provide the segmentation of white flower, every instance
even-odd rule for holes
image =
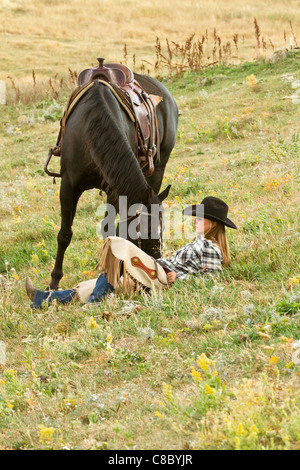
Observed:
[[[253,304],[247,304],[249,305],[245,305],[243,308],[244,313],[250,315],[248,314],[252,314],[254,312],[255,306]]]
[[[138,333],[143,337],[146,339],[153,339],[155,337],[155,333],[150,327],[146,327],[144,328],[138,328]]]

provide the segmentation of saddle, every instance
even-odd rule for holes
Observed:
[[[94,83],[97,80],[104,85],[109,87],[128,114],[131,119],[136,125],[136,146],[137,150],[136,155],[144,174],[148,177],[152,175],[154,171],[154,156],[159,161],[159,134],[156,113],[156,106],[161,102],[163,98],[157,95],[148,94],[135,79],[134,74],[129,67],[122,64],[109,63],[104,65],[104,58],[98,58],[99,66],[83,70],[78,77],[78,86],[75,91],[71,94],[61,121],[61,125],[59,134],[56,145],[53,149],[49,149],[48,157],[45,163],[44,170],[49,176],[58,177],[62,175],[48,171],[48,165],[53,155],[57,156],[61,156],[61,152],[63,136],[67,120],[69,116],[79,100]]]
[[[97,78],[101,79],[105,78],[109,83],[114,84],[120,87],[125,87],[123,86],[134,81],[134,75],[130,68],[122,64],[109,64],[103,65],[105,59],[101,58],[98,58],[99,66],[83,70],[79,75],[77,80],[79,86],[81,86],[88,82]]]

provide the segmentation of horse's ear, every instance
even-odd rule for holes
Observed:
[[[167,197],[169,193],[171,186],[172,185],[168,185],[167,188],[166,188],[158,195],[158,199],[159,198],[161,202],[165,200]]]

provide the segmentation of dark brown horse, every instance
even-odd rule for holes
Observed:
[[[160,156],[159,161],[155,163],[154,173],[149,177],[145,176],[136,158],[136,129],[134,124],[109,88],[97,80],[77,104],[67,122],[64,135],[61,157],[61,182],[60,193],[61,215],[61,227],[57,237],[58,247],[54,269],[51,274],[50,289],[56,289],[63,275],[63,260],[65,252],[70,243],[72,236],[72,226],[78,201],[81,195],[85,190],[97,188],[107,194],[107,204],[113,206],[119,213],[119,196],[126,196],[128,208],[134,204],[143,204],[149,214],[153,205],[160,206],[168,191],[159,196],[164,170],[176,140],[178,113],[176,104],[170,93],[159,81],[147,76],[135,74],[135,78],[147,93],[159,95],[164,98],[159,104],[156,111],[160,142]],[[146,230],[141,247],[144,251],[157,259],[160,255],[160,237]],[[143,217],[139,221],[143,226]],[[130,240],[136,244],[137,240]]]

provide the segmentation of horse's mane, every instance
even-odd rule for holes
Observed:
[[[135,154],[129,144],[128,138],[122,130],[124,127],[118,119],[117,113],[114,113],[112,108],[115,108],[116,103],[110,106],[108,100],[111,98],[107,94],[112,92],[104,85],[96,82],[89,92],[88,100],[86,102],[85,122],[87,123],[86,132],[87,139],[86,143],[93,161],[101,173],[110,190],[110,199],[116,199],[116,204],[119,195],[127,196],[129,205],[134,203],[143,201],[145,195],[150,188],[143,174],[136,158]],[[111,99],[115,100],[112,94]]]

